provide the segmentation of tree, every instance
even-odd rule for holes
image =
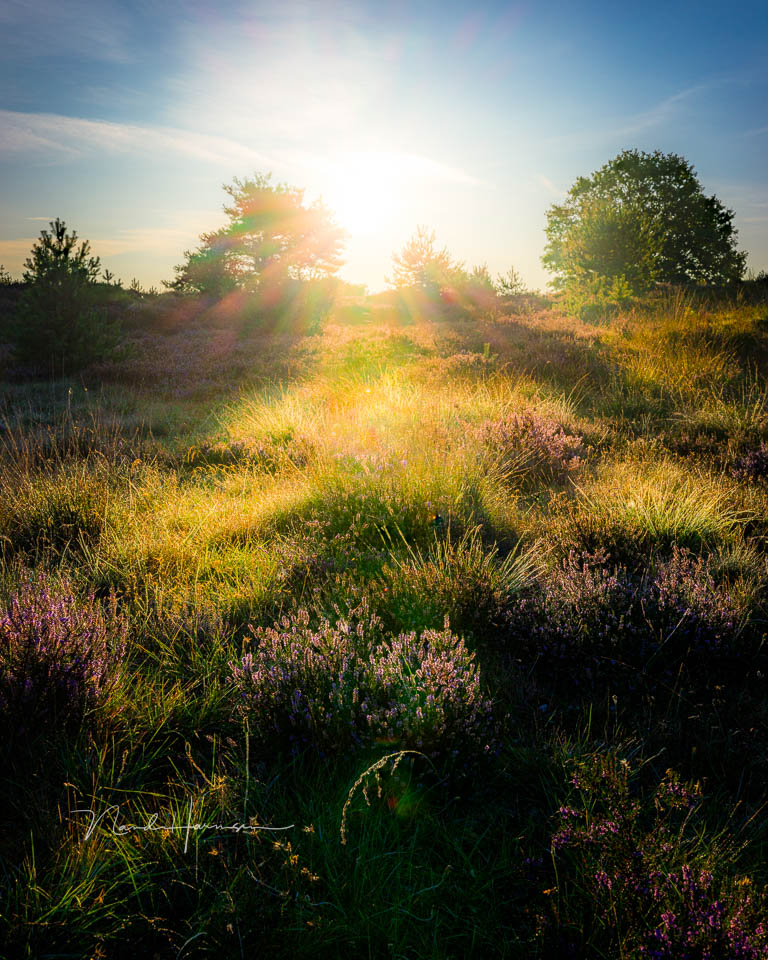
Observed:
[[[89,241],[79,243],[76,232],[68,233],[64,222],[58,219],[49,223],[50,231],[44,229],[25,263],[24,281],[27,285],[11,333],[14,351],[20,360],[54,373],[69,372],[112,354],[118,343],[119,329],[96,305],[97,280],[100,269],[100,259],[91,255]]]
[[[490,293],[496,293],[496,288],[494,282],[491,276],[486,263],[474,266],[471,271],[467,274],[467,286],[473,289],[480,290]]]
[[[514,296],[526,293],[526,286],[522,277],[514,267],[510,267],[506,274],[499,274],[495,283],[496,290],[502,296]]]
[[[235,290],[256,291],[266,286],[280,285],[289,280],[312,280],[332,277],[343,264],[340,255],[345,234],[335,223],[329,210],[320,202],[304,206],[304,191],[284,184],[271,184],[271,175],[255,174],[253,179],[234,179],[233,184],[222,187],[233,201],[222,209],[230,220],[222,229],[201,235],[201,244],[196,251],[185,251],[186,262],[176,267],[176,279],[165,285],[181,292],[207,293],[220,298]]]
[[[387,278],[387,282],[394,287],[419,287],[427,291],[433,292],[443,286],[449,284],[458,271],[463,270],[463,265],[454,263],[447,249],[437,250],[435,232],[427,230],[426,226],[419,225],[415,233],[399,253],[393,253],[393,269],[391,278]]]
[[[105,269],[103,273],[103,280],[105,284],[109,286],[113,286],[119,289],[122,289],[122,280],[118,279],[109,269]]]
[[[706,196],[691,164],[676,154],[625,150],[588,178],[579,177],[562,204],[554,204],[547,212],[547,243],[542,261],[555,275],[554,286],[570,295],[614,299],[640,294],[658,282],[678,284],[726,284],[741,278],[747,255],[736,250],[736,232],[732,223],[734,214],[714,196]]]

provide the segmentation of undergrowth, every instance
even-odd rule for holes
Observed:
[[[71,380],[38,385],[19,376],[3,385],[0,439],[0,668],[4,809],[0,848],[0,939],[8,957],[243,957],[258,951],[276,957],[768,957],[766,927],[766,535],[766,306],[669,293],[597,325],[573,319],[539,299],[511,298],[486,309],[341,305],[323,326],[305,332],[232,326],[212,308],[160,298],[135,329],[131,353]]]

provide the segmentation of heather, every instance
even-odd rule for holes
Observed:
[[[646,798],[632,786],[635,772],[628,761],[611,754],[575,766],[570,782],[570,797],[557,811],[556,828],[551,838],[552,863],[546,870],[537,861],[533,866],[543,874],[553,870],[558,886],[546,895],[556,895],[560,910],[544,907],[539,919],[543,935],[565,955],[619,954],[630,957],[757,958],[768,955],[768,928],[765,923],[766,898],[747,875],[725,883],[716,861],[734,857],[726,837],[711,830],[710,837],[699,813],[703,802],[701,783],[683,783],[671,770]]]
[[[80,367],[76,377],[40,380],[5,353],[0,436],[0,689],[3,730],[0,939],[8,956],[307,957],[766,957],[766,625],[766,341],[764,293],[745,282],[737,293],[660,290],[591,324],[551,297],[458,290],[450,301],[418,290],[364,297],[341,288],[306,314],[299,300],[271,306],[247,298],[114,292],[108,305],[129,349]]]
[[[475,657],[445,623],[444,630],[385,636],[380,619],[370,613],[366,602],[333,622],[323,621],[313,629],[306,609],[284,618],[272,628],[251,630],[255,653],[246,652],[240,661],[230,664],[236,709],[251,722],[272,749],[279,744],[292,753],[311,746],[323,755],[348,750],[382,739],[405,750],[417,749],[429,757],[472,764],[492,750],[494,721],[491,702],[483,699]]]
[[[0,617],[0,706],[2,710],[5,745],[12,737],[38,734],[42,726],[51,730],[82,721],[87,713],[103,703],[117,680],[126,644],[126,626],[117,613],[114,597],[104,605],[91,594],[80,602],[66,585],[57,586],[43,577],[39,583],[25,582],[10,598],[7,608]]]
[[[712,557],[695,557],[688,549],[674,546],[669,557],[660,557],[641,575],[633,574],[624,566],[613,564],[604,550],[593,553],[571,551],[518,596],[505,610],[508,644],[522,661],[549,672],[550,679],[561,677],[565,683],[603,683],[607,675],[630,690],[663,678],[669,680],[683,671],[701,673],[722,667],[745,652],[739,644],[749,610],[719,573]]]
[[[535,411],[512,412],[495,421],[486,421],[479,428],[479,437],[487,448],[491,459],[496,460],[504,473],[511,478],[547,480],[551,482],[561,482],[579,467],[584,452],[580,437],[567,434],[558,422]]]
[[[768,474],[768,448],[763,441],[757,449],[750,450],[738,458],[735,463],[733,469],[733,475],[738,479],[746,480],[744,479],[755,480],[764,479]]]

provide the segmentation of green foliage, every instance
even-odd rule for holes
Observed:
[[[103,282],[109,286],[113,286],[119,289],[122,289],[122,280],[114,275],[109,269],[105,269],[103,275]]]
[[[254,174],[254,178],[234,179],[232,184],[223,186],[233,203],[223,206],[229,222],[219,230],[201,235],[201,244],[196,251],[185,251],[186,262],[175,267],[176,279],[165,286],[187,293],[204,293],[219,298],[237,290],[257,291],[281,286],[288,280],[314,280],[332,277],[341,266],[340,253],[345,233],[334,222],[328,209],[319,201],[308,207],[304,205],[304,191],[285,184],[271,184],[271,175]]]
[[[500,275],[496,278],[495,288],[498,293],[503,296],[512,296],[522,294],[526,292],[526,286],[520,274],[516,271],[514,267],[510,267],[506,274]]]
[[[27,286],[10,332],[15,354],[22,362],[54,375],[75,371],[95,361],[113,356],[116,352],[119,340],[119,328],[109,320],[97,304],[97,280],[100,269],[100,258],[91,256],[88,240],[79,244],[76,232],[68,233],[64,222],[58,219],[50,223],[50,232],[44,229],[25,263],[24,280]]]
[[[14,282],[12,276],[9,271],[5,269],[4,265],[0,264],[0,286],[6,286],[10,285]]]
[[[542,261],[555,275],[554,287],[564,290],[572,298],[571,306],[621,304],[658,283],[687,284],[725,284],[738,280],[744,271],[746,254],[737,251],[733,215],[715,196],[706,196],[692,166],[679,155],[626,150],[589,177],[579,177],[563,203],[553,205],[547,213],[547,244]]]
[[[467,276],[468,280],[470,286],[479,289],[483,289],[489,292],[495,292],[495,286],[486,263],[474,266]]]
[[[623,309],[630,307],[634,300],[634,289],[631,282],[624,274],[614,277],[608,277],[593,275],[583,275],[579,280],[564,289],[563,304],[567,310],[587,321],[596,322],[616,315]]]
[[[419,287],[425,290],[434,292],[442,286],[451,283],[457,271],[463,272],[462,265],[454,263],[446,247],[437,250],[435,231],[428,232],[426,225],[419,225],[415,233],[399,253],[393,254],[393,265],[392,276],[386,280],[393,287]]]
[[[385,623],[393,629],[415,630],[440,627],[446,615],[455,629],[462,633],[468,631],[475,636],[491,636],[498,632],[500,621],[507,606],[529,583],[537,570],[538,560],[531,551],[514,550],[500,558],[497,546],[489,547],[482,542],[480,527],[469,528],[460,538],[452,537],[449,528],[441,539],[437,526],[434,542],[426,551],[417,546],[408,545],[406,557],[402,558],[393,553],[391,562],[383,568],[378,592],[381,596],[380,611]]]
[[[768,353],[765,305],[659,293],[618,322],[596,330],[524,296],[465,315],[437,309],[414,289],[359,302],[365,322],[338,313],[319,336],[286,336],[284,326],[235,324],[206,298],[167,297],[135,304],[137,348],[95,395],[91,385],[6,383],[0,431],[0,611],[31,581],[61,584],[103,611],[112,587],[127,643],[125,665],[104,699],[87,698],[65,729],[39,724],[32,750],[3,747],[0,932],[7,956],[426,957],[651,956],[739,957],[728,936],[754,935],[765,910],[766,605]],[[338,621],[367,597],[383,630],[348,631]],[[249,695],[233,713],[232,667],[250,655]],[[501,725],[487,754],[482,722],[488,698]],[[114,831],[110,813],[85,837],[91,809],[100,817],[114,803],[128,832]],[[23,602],[18,616],[36,630],[49,608]],[[290,734],[319,742],[328,746],[289,755]],[[401,326],[390,305],[399,297],[419,306]],[[100,295],[118,306],[141,296],[100,286]],[[75,665],[57,655],[50,674]]]

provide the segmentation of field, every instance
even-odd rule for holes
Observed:
[[[269,322],[171,295],[139,301],[130,310],[130,352],[75,379],[38,382],[9,372],[2,384],[0,444],[0,671],[2,804],[0,838],[0,940],[8,957],[465,957],[768,958],[766,614],[768,610],[768,306],[763,292],[746,286],[737,298],[668,291],[607,322],[586,324],[560,312],[549,298],[521,295],[470,307],[381,297],[340,300],[322,323]]]

